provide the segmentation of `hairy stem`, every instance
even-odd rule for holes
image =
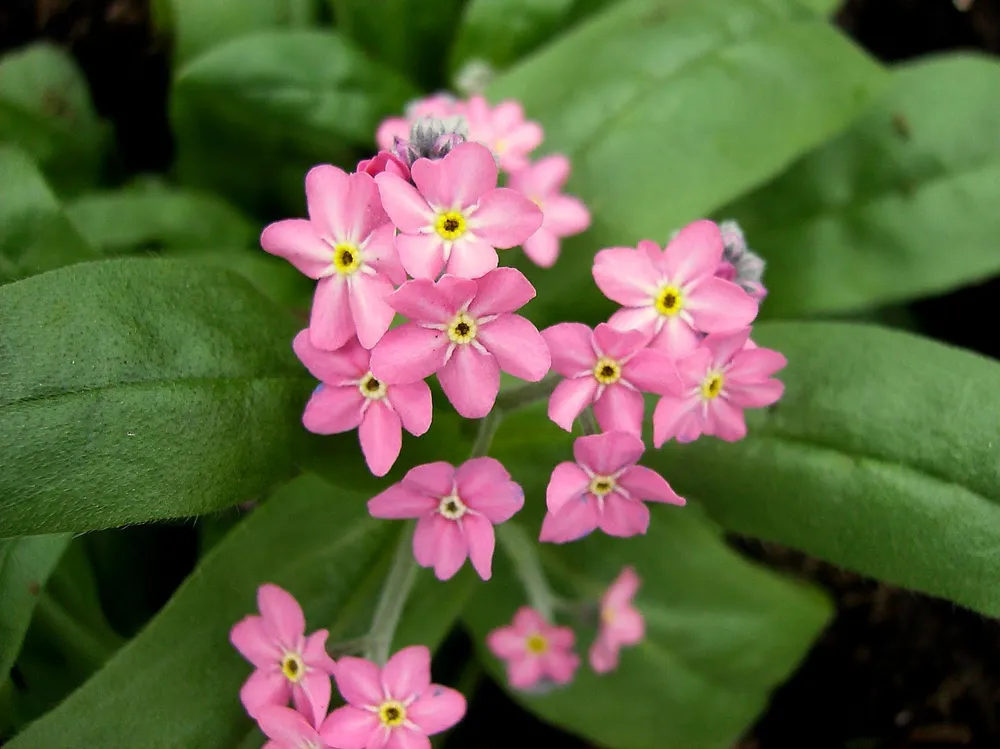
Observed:
[[[412,553],[412,538],[416,521],[409,521],[401,535],[394,554],[391,566],[377,604],[368,638],[367,657],[378,664],[384,665],[388,659],[392,641],[404,608],[416,578],[417,566]]]
[[[548,621],[553,621],[555,610],[560,607],[560,600],[553,592],[547,580],[535,547],[531,540],[521,527],[510,521],[495,528],[502,547],[514,566],[516,573],[524,588],[531,606],[535,609]]]
[[[518,387],[502,392],[498,395],[494,411],[512,411],[524,406],[546,399],[551,395],[556,386],[563,378],[559,374],[551,373],[537,383],[527,383]]]
[[[584,436],[600,434],[600,430],[593,412],[592,408],[588,407],[581,413],[578,418]]]

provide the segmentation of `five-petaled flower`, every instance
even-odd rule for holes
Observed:
[[[432,416],[431,391],[422,379],[411,383],[390,386],[374,377],[370,369],[370,353],[354,338],[334,352],[317,349],[311,342],[308,330],[303,330],[293,340],[293,349],[300,360],[321,383],[310,398],[303,415],[303,424],[310,431],[320,434],[335,434],[357,429],[361,448],[368,466],[374,475],[383,476],[389,471],[400,453],[403,427],[415,436],[423,435],[430,427]]]
[[[552,355],[552,369],[566,378],[557,385],[550,398],[548,412],[550,419],[567,431],[572,431],[573,420],[592,402],[595,416],[603,431],[617,430],[640,436],[645,408],[642,392],[665,394],[675,392],[680,383],[674,363],[666,353],[648,348],[649,335],[639,331],[620,331],[603,322],[594,330],[580,323],[561,323],[541,331]]]
[[[261,749],[335,749],[331,745],[324,741],[319,730],[308,722],[302,714],[287,707],[271,706],[263,707],[257,719],[259,727],[269,740]]]
[[[462,106],[462,114],[467,120],[470,140],[483,143],[495,154],[500,168],[513,174],[529,165],[528,156],[543,140],[544,132],[540,124],[525,119],[523,106],[515,100],[504,100],[493,108],[483,96],[473,96]]]
[[[506,662],[508,680],[511,686],[524,690],[543,688],[549,683],[564,685],[571,682],[580,662],[579,658],[573,651],[576,636],[571,628],[552,625],[537,611],[529,607],[522,607],[516,613],[511,625],[498,628],[489,633],[486,640],[487,646],[494,655]]]
[[[645,634],[645,624],[643,615],[631,604],[641,583],[633,567],[626,567],[605,592],[600,603],[600,620],[598,634],[589,651],[589,663],[596,673],[607,673],[617,668],[619,660],[619,651],[622,646],[632,646],[640,643]]]
[[[461,720],[466,710],[465,698],[456,690],[430,683],[430,652],[425,646],[410,646],[394,654],[382,669],[372,662],[360,658],[344,657],[339,661],[335,677],[338,689],[348,704],[332,712],[321,728],[322,739],[338,749],[430,749],[431,744],[427,737],[451,728]]]
[[[540,540],[544,542],[566,543],[583,537],[599,528],[610,536],[627,537],[646,533],[650,520],[650,513],[643,500],[681,505],[686,502],[674,492],[666,480],[653,470],[636,464],[644,451],[643,441],[634,435],[621,432],[608,432],[577,438],[573,446],[575,462],[562,462],[555,467],[546,491],[547,512],[541,528]]]
[[[320,165],[311,169],[306,176],[305,185],[309,219],[288,219],[269,224],[261,234],[261,246],[268,252],[285,258],[306,275],[319,280],[314,297],[309,328],[312,343],[320,349],[337,350],[356,334],[365,348],[372,348],[390,326],[394,314],[383,298],[406,279],[394,246],[394,229],[381,205],[373,177],[365,172],[349,174],[334,166]]]
[[[467,142],[457,146],[439,160],[420,158],[411,167],[412,185],[395,174],[384,172],[375,177],[386,213],[401,233],[394,240],[403,267],[414,278],[436,279],[445,267],[448,274],[475,279],[498,266],[497,248],[511,248],[527,240],[542,224],[543,214],[535,204],[514,190],[497,187],[498,168],[488,149],[477,143]]]
[[[257,601],[260,615],[249,615],[233,626],[229,636],[232,644],[256,669],[241,688],[240,697],[249,715],[256,718],[264,707],[271,705],[284,706],[291,699],[298,710],[315,726],[325,717],[331,696],[330,677],[337,667],[324,648],[328,634],[325,628],[305,636],[305,620],[301,607],[292,595],[274,584],[263,584],[258,588]]]
[[[467,418],[482,418],[492,409],[499,390],[500,370],[527,381],[540,381],[551,367],[549,350],[542,336],[528,320],[513,313],[535,296],[534,288],[520,272],[511,268],[498,268],[475,280],[444,276],[437,282],[421,279],[407,282],[387,298],[388,304],[411,321],[389,331],[372,353],[371,367],[375,377],[391,386],[419,381],[436,372],[445,394],[460,414]]]
[[[495,540],[493,525],[507,521],[522,508],[524,501],[523,490],[497,460],[485,456],[469,460],[456,469],[443,461],[415,467],[407,473],[401,482],[390,487],[369,501],[368,508],[373,517],[390,519],[419,518],[413,539],[413,549],[416,560],[422,567],[433,567],[439,580],[445,580],[457,573],[468,556],[481,579],[490,579]]]
[[[677,362],[681,385],[677,391],[661,398],[654,411],[654,443],[657,448],[672,437],[681,443],[693,441],[703,434],[715,436],[726,441],[738,441],[745,437],[747,432],[743,409],[769,406],[782,398],[784,383],[770,376],[786,366],[787,359],[777,351],[757,347],[749,340],[750,328],[732,334],[707,336],[698,349]]]
[[[696,349],[702,333],[734,332],[749,325],[757,315],[758,303],[735,283],[716,277],[724,250],[722,235],[717,224],[702,219],[686,226],[673,238],[662,253],[656,243],[648,240],[640,241],[637,249],[618,247],[601,250],[595,257],[593,276],[599,288],[607,297],[623,305],[608,321],[615,327],[624,330],[643,330],[653,335],[651,346],[664,349],[676,358]]]

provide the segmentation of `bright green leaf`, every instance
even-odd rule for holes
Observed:
[[[139,746],[161,749],[233,749],[253,726],[240,707],[237,690],[253,670],[228,643],[228,633],[235,621],[256,611],[255,590],[263,581],[285,586],[302,603],[310,629],[328,627],[332,641],[364,633],[402,525],[370,518],[364,505],[369,496],[336,488],[312,476],[304,476],[275,494],[212,549],[162,612],[92,680],[8,745],[9,749],[76,749],[81,746],[128,749]],[[441,584],[424,570],[395,643],[397,647],[419,641],[435,648],[448,630],[475,582],[469,574]]]
[[[821,149],[810,154],[769,185],[724,211],[741,222],[751,244],[769,261],[765,281],[771,293],[761,312],[776,316],[847,312],[947,291],[1000,272],[1000,140],[985,134],[1000,132],[1000,62],[969,54],[922,60],[898,69],[892,90],[856,127]]]
[[[665,444],[657,461],[677,491],[699,497],[717,520],[734,531],[788,545],[848,569],[954,601],[994,617],[1000,614],[1000,484],[1000,365],[979,356],[906,333],[862,325],[811,323],[765,323],[755,326],[755,341],[785,353],[790,365],[779,375],[788,387],[782,401],[767,410],[750,412],[748,437],[735,445],[704,437],[689,445]]]
[[[314,383],[290,351],[297,324],[235,274],[216,268],[167,260],[131,259],[81,264],[0,287],[0,451],[10,469],[0,472],[0,537],[68,530],[79,531],[207,512],[250,499],[293,474],[305,433],[300,424],[301,407]]]

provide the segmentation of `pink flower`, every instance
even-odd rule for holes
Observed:
[[[551,267],[558,257],[561,238],[579,233],[587,229],[591,222],[590,214],[583,202],[576,197],[560,194],[569,176],[570,164],[568,159],[561,155],[550,155],[512,175],[508,182],[509,187],[524,195],[541,208],[544,216],[541,228],[523,243],[525,254],[540,267]]]
[[[657,448],[672,437],[683,443],[693,441],[703,434],[715,436],[726,441],[737,441],[745,437],[747,431],[743,413],[743,409],[767,407],[781,398],[784,388],[783,384],[770,376],[787,365],[787,359],[777,351],[757,347],[749,340],[750,328],[732,334],[707,336],[697,350],[677,362],[682,387],[660,399],[654,413],[654,443]]]
[[[619,660],[619,651],[622,646],[632,646],[641,642],[645,634],[645,625],[643,615],[631,604],[640,584],[640,579],[633,568],[627,566],[607,590],[601,600],[600,609],[600,622],[598,635],[589,652],[589,663],[596,673],[607,673],[617,668]]]
[[[297,710],[313,725],[318,725],[325,715],[331,698],[330,675],[334,673],[335,664],[324,649],[328,633],[324,628],[305,637],[305,620],[301,607],[289,593],[272,583],[259,586],[257,599],[260,615],[247,616],[235,625],[230,632],[230,642],[256,669],[240,689],[240,698],[249,715],[256,718],[266,706],[285,706],[291,698]]]
[[[602,323],[594,330],[580,323],[561,323],[541,332],[552,354],[552,369],[566,378],[557,385],[549,401],[548,414],[551,420],[567,431],[572,431],[573,422],[590,403],[602,431],[617,430],[640,436],[645,408],[642,392],[665,394],[675,392],[680,383],[673,361],[665,353],[646,348],[649,334],[636,331],[624,332]]]
[[[714,276],[722,260],[723,242],[719,227],[711,221],[701,220],[689,224],[676,235],[662,253],[656,243],[646,240],[640,241],[637,249],[618,247],[601,250],[594,259],[593,276],[601,291],[612,300],[626,306],[612,316],[609,323],[622,330],[644,330],[653,335],[652,347],[664,349],[676,357],[690,352],[697,346],[701,333],[731,332],[749,325],[757,315],[758,304],[735,283]]]
[[[571,628],[551,625],[535,610],[529,607],[522,607],[516,612],[512,624],[492,630],[486,638],[486,645],[496,657],[506,661],[508,681],[512,687],[525,690],[545,686],[545,681],[563,685],[570,683],[580,662],[579,658],[573,651],[575,636]]]
[[[423,117],[446,118],[462,114],[464,104],[448,94],[437,94],[412,102],[407,108],[406,117],[398,117],[388,118],[379,125],[376,134],[376,141],[380,149],[386,151],[393,148],[396,137],[404,140],[408,139],[412,124]]]
[[[407,181],[410,179],[410,172],[408,166],[393,154],[387,151],[379,151],[374,157],[358,162],[356,172],[365,172],[373,177],[378,174],[384,172],[392,173]]]
[[[303,417],[303,424],[309,431],[319,434],[334,434],[358,429],[361,448],[368,466],[374,475],[383,476],[389,471],[400,453],[403,427],[415,436],[421,436],[429,429],[432,417],[431,393],[427,384],[421,380],[410,383],[390,386],[374,377],[370,369],[370,353],[354,338],[338,350],[331,352],[318,349],[311,343],[308,330],[303,330],[293,340],[293,350],[302,362],[321,383],[307,403]]]
[[[410,170],[414,186],[396,175],[384,172],[375,178],[386,212],[401,233],[396,238],[396,247],[404,268],[414,278],[436,278],[446,266],[446,273],[475,279],[498,266],[497,248],[511,248],[524,242],[542,225],[542,211],[527,198],[508,188],[497,188],[497,166],[488,150],[480,144],[468,142],[458,145],[439,160],[417,159]]]
[[[335,677],[339,691],[348,704],[332,712],[321,728],[322,740],[339,749],[430,749],[431,745],[427,737],[449,729],[460,721],[466,712],[465,698],[456,690],[430,683],[430,651],[425,646],[411,646],[398,651],[381,670],[371,661],[353,657],[344,657],[339,662]]]
[[[262,709],[257,719],[259,727],[269,740],[261,749],[334,749],[322,739],[319,731],[305,719],[303,715],[287,707],[281,706],[267,706]]]
[[[391,324],[393,312],[383,298],[406,279],[393,244],[394,229],[381,206],[373,177],[365,173],[348,174],[336,167],[321,164],[310,170],[305,179],[309,219],[292,219],[275,222],[266,227],[261,236],[261,245],[268,252],[285,258],[310,278],[319,279],[314,298],[309,329],[312,343],[319,348],[336,350],[356,334],[365,348],[373,348]]]
[[[414,467],[402,480],[369,501],[368,508],[373,517],[388,519],[419,518],[413,540],[414,555],[421,567],[433,567],[438,580],[446,580],[455,575],[468,557],[482,580],[490,579],[495,542],[493,526],[507,521],[522,508],[524,501],[523,490],[497,460],[485,457],[468,460],[457,469],[444,461]]]
[[[534,288],[520,272],[511,268],[498,268],[475,280],[446,276],[435,282],[424,279],[407,282],[387,298],[388,303],[411,321],[389,331],[372,353],[371,368],[376,377],[392,386],[418,381],[436,373],[445,395],[464,418],[481,418],[491,411],[499,390],[500,369],[523,380],[538,381],[544,377],[550,366],[549,350],[542,336],[528,320],[513,313],[535,296]]]
[[[529,166],[528,155],[542,142],[544,134],[542,128],[537,122],[525,120],[522,104],[514,100],[506,100],[491,108],[483,96],[473,96],[466,102],[463,112],[468,124],[470,140],[485,144],[496,156],[502,170],[512,173]]]
[[[646,533],[650,519],[650,513],[643,500],[684,506],[685,501],[674,492],[666,480],[653,470],[636,464],[645,450],[641,438],[622,432],[608,432],[603,434],[579,437],[574,441],[573,450],[576,462],[562,462],[553,471],[546,493],[547,512],[541,528],[540,540],[544,542],[565,543],[579,539],[599,528],[609,535],[623,538]]]

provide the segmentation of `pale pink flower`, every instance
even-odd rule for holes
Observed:
[[[369,501],[368,508],[372,516],[385,519],[419,518],[413,537],[413,549],[416,560],[423,567],[433,567],[438,580],[446,580],[455,575],[468,557],[482,580],[490,579],[495,540],[493,526],[507,521],[522,508],[524,501],[523,490],[497,460],[487,457],[470,459],[456,469],[442,461],[415,467],[400,481]]]
[[[784,384],[770,376],[786,366],[787,359],[777,351],[757,347],[749,340],[750,328],[732,334],[707,335],[699,348],[677,362],[682,387],[660,399],[654,413],[654,443],[657,448],[671,438],[683,443],[693,441],[703,434],[714,436],[726,441],[738,441],[747,435],[743,409],[766,407],[778,401],[783,394]]]
[[[387,151],[380,151],[373,157],[359,162],[356,169],[357,172],[365,172],[373,177],[378,174],[384,172],[392,173],[407,181],[411,178],[409,168],[406,164],[393,154]]]
[[[383,298],[406,279],[394,246],[394,229],[381,205],[374,179],[367,173],[348,174],[335,166],[321,165],[311,169],[306,176],[305,185],[309,219],[288,219],[269,224],[261,234],[261,246],[268,252],[285,258],[306,275],[319,281],[314,296],[309,329],[312,343],[319,348],[335,351],[356,335],[366,348],[372,348],[390,326],[394,314]]]
[[[511,248],[527,240],[542,224],[543,214],[535,204],[514,190],[497,187],[497,166],[488,150],[480,144],[468,142],[457,145],[440,160],[416,159],[411,168],[412,185],[394,174],[384,172],[375,177],[385,210],[400,232],[394,241],[403,266],[412,277],[435,279],[445,268],[448,274],[475,279],[498,266],[497,248]]]
[[[522,607],[516,612],[512,624],[492,630],[486,638],[487,647],[496,657],[505,661],[510,686],[524,690],[543,688],[549,683],[564,685],[571,682],[580,662],[579,658],[573,651],[576,636],[571,628],[555,626],[546,621],[539,612],[529,607]]]
[[[390,386],[374,377],[370,369],[370,354],[355,338],[348,341],[341,349],[331,352],[316,348],[311,342],[308,330],[303,330],[293,340],[293,349],[300,360],[321,383],[311,396],[303,415],[303,424],[311,432],[327,435],[358,429],[359,442],[367,464],[374,475],[383,476],[389,471],[400,454],[403,428],[415,436],[421,436],[429,429],[432,418],[432,405],[430,388],[423,380]]]
[[[407,282],[387,298],[387,303],[411,321],[389,331],[372,353],[371,368],[376,377],[392,386],[421,380],[436,372],[443,391],[460,415],[467,418],[482,418],[491,410],[499,390],[500,369],[523,380],[540,381],[550,368],[549,350],[542,336],[528,320],[513,313],[535,296],[535,290],[520,271],[510,268],[498,268],[475,280],[446,276],[435,282],[424,279]]]
[[[360,658],[344,657],[339,662],[335,677],[339,691],[348,704],[333,711],[323,724],[320,732],[324,741],[338,749],[430,749],[431,745],[427,737],[442,732],[456,725],[466,714],[466,701],[458,691],[430,682],[430,651],[425,646],[410,646],[394,654],[382,669],[372,662]]]
[[[485,144],[496,156],[501,169],[513,173],[528,166],[529,162],[528,155],[542,142],[544,135],[543,129],[537,122],[526,120],[522,105],[515,100],[504,100],[493,108],[483,96],[473,96],[466,102],[462,112],[468,122],[469,140]]]
[[[593,403],[594,415],[603,431],[617,430],[640,436],[645,408],[642,392],[665,394],[675,392],[679,382],[674,363],[666,353],[647,348],[648,334],[638,331],[624,332],[601,322],[594,331],[581,323],[561,323],[541,331],[552,355],[552,369],[566,378],[557,385],[549,400],[548,415],[551,420],[567,431],[572,431],[573,422],[586,407]]]
[[[527,197],[543,210],[543,222],[541,228],[523,243],[524,253],[537,265],[547,268],[552,266],[558,257],[561,238],[577,234],[587,229],[591,222],[590,213],[582,201],[573,196],[563,195],[561,191],[569,176],[570,162],[564,155],[550,155],[511,175],[507,185]]]
[[[633,646],[641,642],[645,634],[645,624],[643,615],[631,604],[640,585],[640,579],[633,568],[626,567],[603,595],[600,604],[600,623],[597,637],[589,650],[589,663],[596,673],[607,673],[617,668],[619,661],[619,651],[622,646]]]
[[[546,493],[547,512],[541,528],[540,541],[562,543],[578,540],[599,528],[609,535],[623,538],[646,533],[651,518],[644,500],[684,506],[685,500],[676,494],[665,479],[653,470],[636,464],[644,451],[643,441],[634,435],[621,432],[609,432],[602,434],[579,437],[574,442],[573,449],[575,461],[559,463],[553,471]]]
[[[336,665],[324,649],[328,631],[322,628],[309,636],[305,636],[305,619],[301,608],[293,596],[274,584],[265,584],[258,587],[257,600],[260,615],[247,616],[235,625],[230,632],[230,642],[256,669],[240,689],[240,698],[249,715],[256,718],[266,706],[285,706],[291,699],[298,710],[315,726],[325,717],[331,696],[330,678]]]
[[[662,252],[654,241],[640,240],[637,249],[618,247],[601,250],[595,257],[593,277],[604,295],[625,306],[608,320],[614,327],[624,330],[644,330],[653,336],[651,346],[664,349],[673,356],[681,356],[696,348],[702,333],[731,332],[749,325],[757,315],[758,305],[747,293],[734,283],[715,276],[722,260],[723,240],[718,226],[709,220],[694,221],[680,231]]]
[[[322,739],[318,730],[306,720],[302,714],[284,706],[268,706],[262,709],[257,719],[259,727],[269,740],[261,749],[334,749]]]
[[[388,118],[379,125],[376,132],[376,141],[380,150],[387,151],[392,149],[397,138],[404,140],[408,139],[411,126],[418,120],[424,117],[433,117],[443,119],[463,114],[464,103],[447,94],[439,93],[413,102],[408,105],[405,117],[396,117]]]

